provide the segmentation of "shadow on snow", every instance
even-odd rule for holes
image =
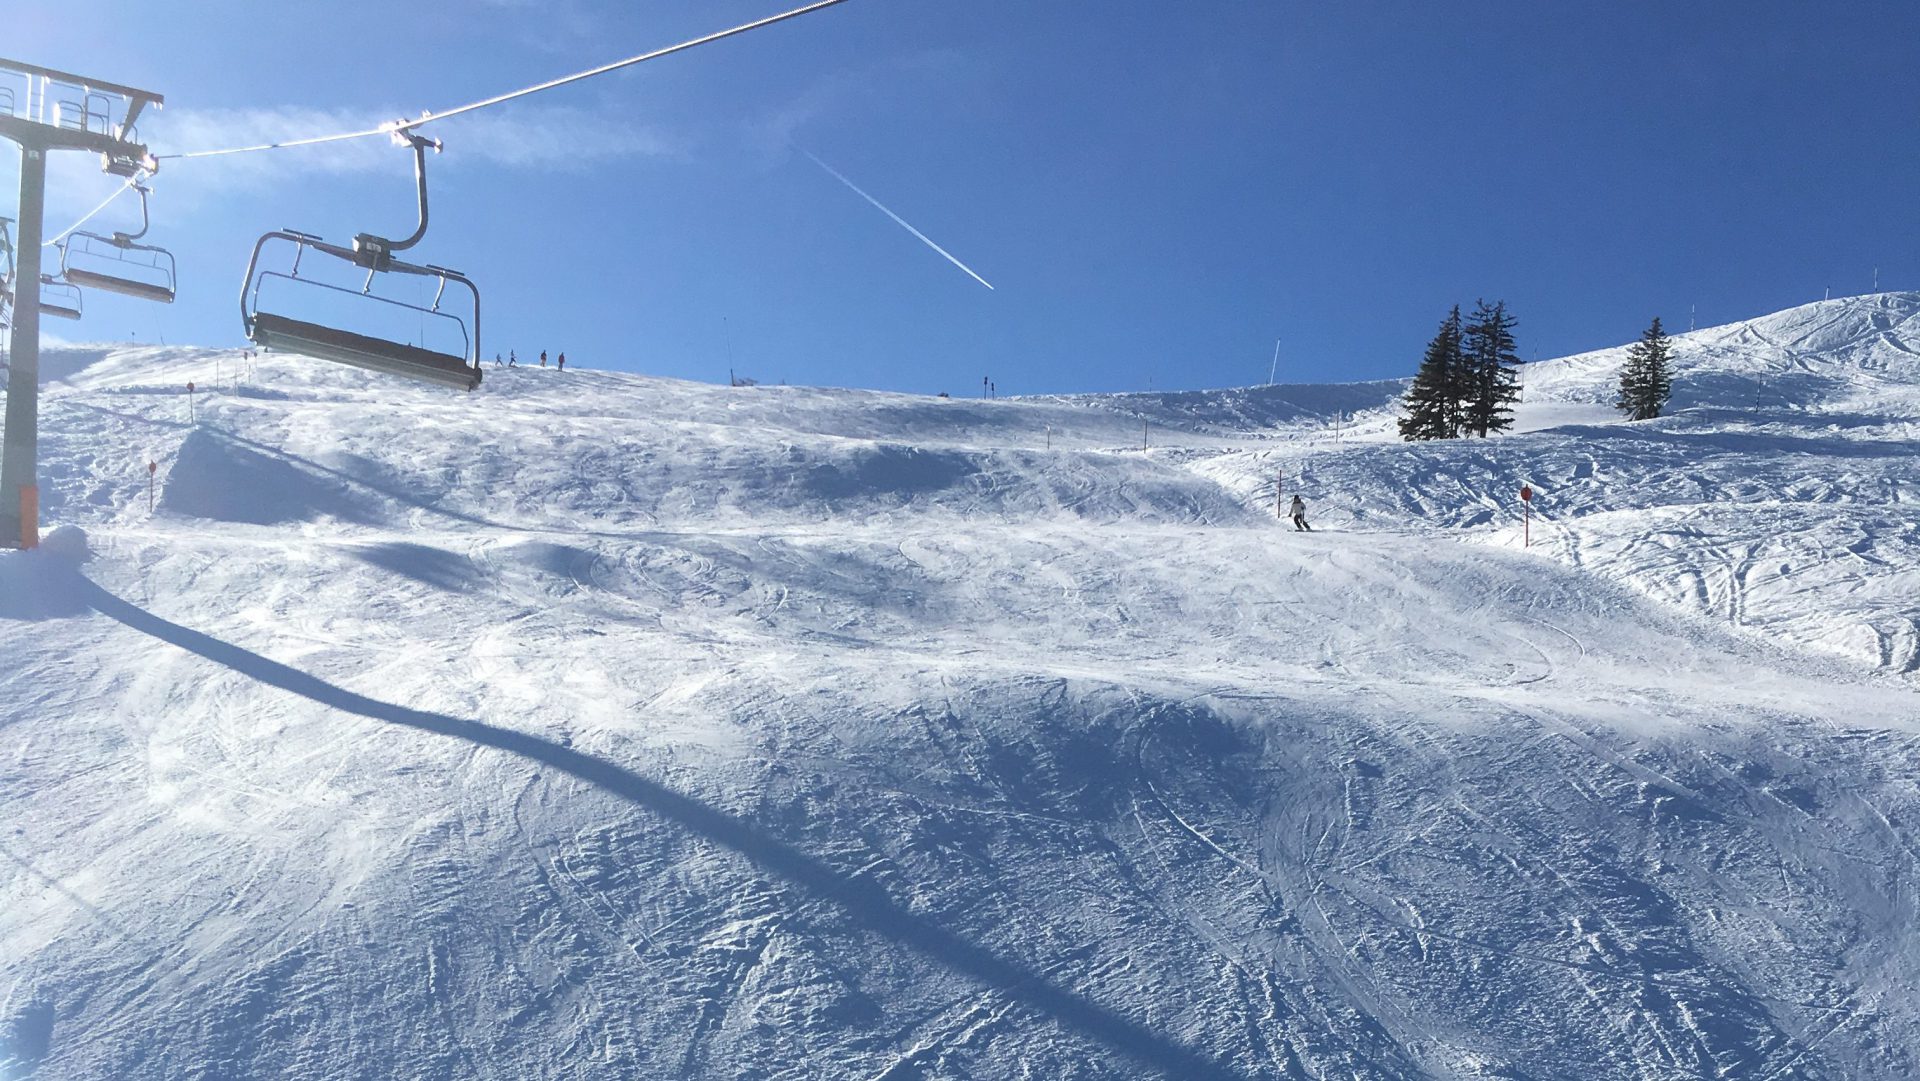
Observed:
[[[105,617],[266,684],[343,712],[467,741],[544,764],[642,807],[741,855],[760,868],[842,908],[855,923],[997,989],[1039,1013],[1143,1064],[1177,1078],[1232,1078],[1238,1075],[1199,1053],[1105,1007],[1095,1004],[897,904],[879,885],[839,872],[750,823],[612,763],[528,734],[483,723],[382,702],[333,685],[297,669],[165,619],[121,599],[76,572],[75,594]]]

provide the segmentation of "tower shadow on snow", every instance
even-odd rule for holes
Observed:
[[[467,719],[400,706],[363,696],[241,647],[172,622],[117,597],[75,571],[74,593],[96,612],[131,629],[177,647],[257,681],[342,712],[462,740],[520,756],[586,782],[742,855],[758,868],[839,907],[857,925],[997,989],[1036,1012],[1139,1063],[1177,1079],[1236,1079],[1242,1075],[1143,1025],[1058,986],[1034,972],[905,909],[877,885],[839,872],[750,822],[671,789],[619,765],[534,736]]]

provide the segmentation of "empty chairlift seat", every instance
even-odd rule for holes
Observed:
[[[263,349],[294,353],[439,384],[473,389],[480,384],[480,297],[476,286],[464,275],[440,266],[404,262],[394,256],[422,240],[428,228],[428,210],[425,151],[440,144],[403,129],[393,132],[395,142],[413,150],[418,194],[418,224],[412,235],[398,241],[366,233],[357,235],[350,247],[330,243],[310,234],[284,230],[264,234],[253,249],[241,297],[243,324],[248,338]],[[326,321],[287,314],[281,305],[294,296],[309,304],[332,304],[329,315],[373,316],[386,334],[368,333]],[[359,278],[358,289],[331,283],[311,273],[302,276],[302,261],[312,254],[322,267],[344,272],[349,266]],[[410,281],[434,286],[431,301],[375,291],[376,285],[390,287]],[[272,248],[277,254],[291,247],[291,259],[285,270],[272,269],[262,258]],[[444,306],[450,284],[465,292],[458,313]],[[274,303],[264,306],[263,290],[270,285]],[[396,327],[417,335],[417,341],[403,340]],[[433,346],[458,342],[459,351]]]
[[[479,384],[480,374],[465,358],[267,312],[256,312],[251,319],[250,340],[264,350],[292,353],[470,390]]]
[[[109,236],[83,231],[75,231],[61,243],[62,278],[73,284],[162,303],[171,303],[175,298],[177,286],[176,264],[173,255],[164,248],[139,242],[149,229],[148,188],[143,184],[134,184],[141,200],[142,226],[137,233],[116,232]]]
[[[171,253],[162,248],[134,243],[118,234],[112,238],[86,233],[75,233],[63,244],[62,277],[72,284],[161,303],[171,303],[175,299],[177,287],[175,263]]]
[[[59,280],[49,275],[42,275],[40,283],[39,311],[42,315],[78,321],[83,315],[82,291],[71,283]]]
[[[365,285],[357,290],[302,275],[302,261],[309,252],[361,266],[354,250],[333,245],[306,234],[278,230],[257,242],[242,300],[243,325],[249,339],[263,350],[296,354],[433,383],[472,390],[483,378],[478,361],[479,298],[477,288],[463,274],[443,268],[410,264],[387,258],[378,269],[367,268]],[[442,333],[442,338],[462,344],[459,352],[416,344],[268,309],[263,302],[263,287],[270,286],[277,295],[275,306],[302,295],[311,300],[346,301],[348,307],[379,306],[376,311],[410,313],[422,323],[433,322]],[[430,279],[436,285],[432,301],[417,303],[372,293],[372,285],[383,275]],[[295,251],[288,271],[265,269],[262,264],[263,251],[292,244]],[[444,305],[449,284],[463,288],[467,298],[459,315]]]

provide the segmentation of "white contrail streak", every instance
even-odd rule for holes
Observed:
[[[878,209],[929,247],[991,291],[995,288],[976,272],[839,172],[809,151],[796,147],[803,154],[840,182]]]

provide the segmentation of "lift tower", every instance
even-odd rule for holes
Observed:
[[[42,263],[47,154],[61,149],[99,153],[104,171],[130,180],[141,171],[153,172],[155,161],[138,139],[135,123],[147,106],[162,106],[161,95],[0,57],[0,137],[20,146],[21,160],[13,290],[11,370],[8,382],[3,444],[0,448],[0,547],[31,548],[38,544],[37,434]]]

